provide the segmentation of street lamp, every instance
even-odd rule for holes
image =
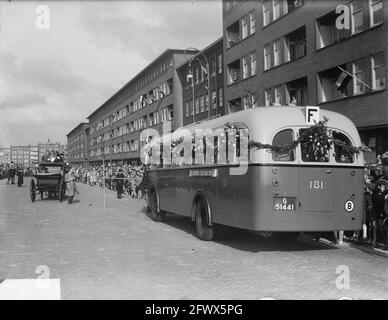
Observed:
[[[206,72],[208,80],[208,117],[210,120],[211,112],[211,105],[210,107],[211,101],[210,78],[210,67],[209,62],[207,58],[202,51],[197,49],[198,48],[190,47],[184,51],[184,56],[187,62],[188,60],[189,62],[189,69],[188,76],[190,75],[192,76],[193,90],[193,114],[195,114],[195,109],[194,111],[195,106],[194,95],[194,82],[193,71],[191,67],[191,62],[195,60],[199,63],[202,69]],[[206,63],[205,68],[203,65],[201,61],[197,56],[186,59],[186,54],[187,50],[196,51],[199,53],[196,55],[200,54],[205,61]],[[195,117],[193,115],[193,123],[194,121]]]

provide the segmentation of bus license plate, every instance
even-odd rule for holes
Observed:
[[[296,209],[296,198],[294,197],[277,197],[275,198],[274,199],[274,207],[273,207],[275,211],[295,211]]]

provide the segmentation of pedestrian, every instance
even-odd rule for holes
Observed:
[[[72,170],[69,171],[69,172],[65,174],[66,190],[66,195],[68,198],[68,204],[72,204],[73,202],[74,197],[75,193],[79,194],[76,188],[75,178],[74,174]]]
[[[123,188],[123,184],[125,176],[124,177],[123,169],[121,168],[117,171],[116,178],[116,183],[117,199],[121,199],[122,198]]]
[[[22,187],[24,181],[23,180],[23,169],[21,168],[20,167],[17,173],[17,178],[18,176],[17,183],[18,187]]]
[[[13,165],[11,165],[10,169],[8,171],[8,180],[7,185],[11,180],[11,184],[15,184],[15,179],[16,171]]]

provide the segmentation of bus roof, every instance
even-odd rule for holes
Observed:
[[[237,112],[220,117],[200,122],[183,127],[182,129],[213,129],[221,127],[228,123],[241,122],[248,126],[251,137],[258,139],[263,143],[271,143],[274,133],[284,128],[291,127],[309,127],[310,125],[306,124],[305,113],[306,107],[274,106],[269,107],[259,107]],[[327,126],[334,129],[338,129],[346,132],[357,146],[361,144],[358,132],[355,126],[351,120],[342,114],[328,110],[320,109],[320,120],[323,121],[325,117],[328,118]]]

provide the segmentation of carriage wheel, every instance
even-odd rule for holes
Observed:
[[[195,219],[196,229],[198,238],[202,240],[209,241],[213,240],[215,235],[215,228],[214,226],[210,226],[208,220],[208,211],[204,201],[201,197],[197,202],[196,204]]]
[[[65,189],[66,185],[64,181],[64,179],[62,179],[60,183],[59,190],[59,202],[62,202],[65,196]]]
[[[32,179],[30,183],[30,193],[31,201],[34,202],[35,202],[36,194],[36,190],[35,181]]]
[[[166,212],[158,210],[157,199],[157,195],[156,191],[152,191],[150,194],[148,201],[148,208],[150,215],[150,216],[153,221],[160,222],[164,221],[166,216]]]

